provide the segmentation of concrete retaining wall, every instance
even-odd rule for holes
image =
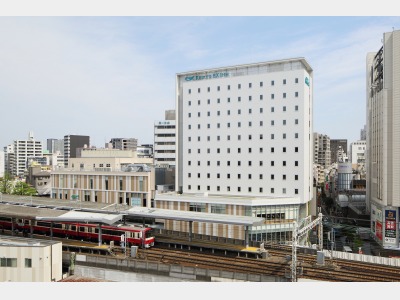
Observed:
[[[122,259],[111,257],[93,256],[89,254],[85,255],[80,254],[75,264],[81,268],[81,269],[86,266],[106,269],[111,270],[117,270],[127,272],[151,274],[175,278],[207,282],[214,281],[235,281],[258,282],[284,282],[289,281],[285,278],[270,276],[246,274],[242,273],[214,270],[191,267],[176,265],[171,265],[155,262],[135,260],[133,259]],[[69,263],[70,258],[68,253],[63,253],[63,263]]]

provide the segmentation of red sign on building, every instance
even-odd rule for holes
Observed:
[[[381,223],[377,221],[376,224],[376,235],[381,241],[382,239],[382,223]]]

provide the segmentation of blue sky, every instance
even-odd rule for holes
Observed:
[[[305,57],[314,71],[314,131],[328,135],[333,139],[345,138],[350,143],[359,139],[361,129],[366,122],[365,65],[367,53],[379,50],[384,32],[400,29],[400,17],[382,16],[353,16],[349,17],[313,16],[192,16],[125,16],[16,16],[0,16],[0,127],[0,149],[18,139],[27,139],[29,131],[34,131],[35,139],[44,141],[48,138],[62,138],[67,134],[90,135],[92,144],[101,147],[113,137],[137,137],[140,144],[153,143],[153,121],[164,120],[164,110],[175,109],[175,74],[186,71],[298,57]]]

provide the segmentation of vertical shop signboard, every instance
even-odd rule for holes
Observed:
[[[380,241],[381,239],[382,241],[382,223],[378,221],[376,221],[376,235]]]
[[[385,210],[385,243],[388,244],[396,244],[396,235],[397,231],[396,224],[396,210]]]

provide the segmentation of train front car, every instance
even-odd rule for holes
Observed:
[[[151,227],[147,227],[143,229],[143,233],[142,234],[144,242],[144,246],[145,248],[149,248],[153,246],[154,246],[155,241],[154,232],[152,228]]]

